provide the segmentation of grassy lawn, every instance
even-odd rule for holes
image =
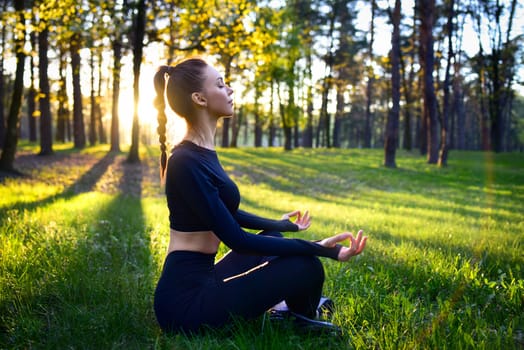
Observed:
[[[398,169],[382,168],[383,150],[295,150],[287,153],[279,149],[220,149],[219,154],[224,166],[241,188],[243,209],[276,218],[283,213],[295,209],[309,209],[314,218],[310,230],[288,236],[317,239],[342,231],[364,229],[370,238],[365,253],[345,264],[323,258],[326,274],[325,294],[335,300],[336,308],[333,321],[344,330],[341,338],[322,337],[300,334],[289,328],[273,324],[265,317],[194,337],[164,335],[157,326],[152,308],[153,291],[162,266],[168,238],[167,209],[158,177],[156,148],[142,148],[142,164],[134,165],[125,163],[126,154],[108,154],[106,145],[79,151],[71,151],[71,145],[56,146],[56,154],[46,158],[35,156],[37,146],[23,144],[15,164],[27,177],[5,180],[0,183],[0,349],[48,348],[127,349],[417,349],[520,349],[524,344],[524,154],[489,154],[474,152],[451,152],[448,168],[442,169],[426,164],[424,158],[415,153],[397,152]],[[221,246],[219,256],[227,250]]]

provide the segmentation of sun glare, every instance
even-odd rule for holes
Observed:
[[[152,78],[155,72],[154,68],[150,66],[144,66],[141,71],[140,88],[138,108],[138,114],[140,127],[141,141],[151,144],[158,144],[157,127],[157,111],[154,107],[153,101],[156,95],[152,82]],[[132,84],[125,84],[126,88],[121,90],[119,105],[120,127],[124,135],[123,143],[129,143],[130,139],[134,110],[133,93]],[[184,137],[186,130],[186,125],[184,120],[178,116],[167,107],[166,112],[168,122],[166,127],[167,131],[167,142],[169,146],[177,143]]]

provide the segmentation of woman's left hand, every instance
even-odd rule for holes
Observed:
[[[298,231],[305,230],[311,225],[311,217],[309,216],[309,212],[307,211],[302,215],[301,211],[297,210],[294,211],[289,213],[287,213],[282,216],[282,220],[290,220],[291,222],[291,218],[297,217],[296,218],[294,222],[298,227]]]
[[[368,237],[363,235],[363,231],[359,230],[357,235],[355,238],[352,233],[348,232],[344,232],[328,238],[324,239],[318,243],[323,246],[332,248],[341,242],[345,240],[350,240],[350,247],[342,246],[337,257],[338,261],[348,261],[352,257],[360,254],[365,248]]]

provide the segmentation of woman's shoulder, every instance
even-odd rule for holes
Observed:
[[[183,141],[174,147],[169,158],[168,165],[175,166],[175,167],[183,165],[185,167],[189,166],[198,168],[205,167],[213,166],[213,164],[218,161],[217,156],[215,151],[204,148],[197,145],[189,141]]]
[[[217,151],[206,148],[200,146],[190,141],[184,140],[179,143],[180,144],[175,145],[172,151],[172,155],[176,154],[189,155],[193,155],[206,156],[215,157]]]

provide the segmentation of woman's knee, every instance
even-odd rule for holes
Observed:
[[[302,274],[309,279],[315,278],[319,280],[317,281],[321,283],[325,280],[325,275],[323,265],[321,261],[318,257],[314,256],[296,256],[292,257],[295,266],[294,273]]]

